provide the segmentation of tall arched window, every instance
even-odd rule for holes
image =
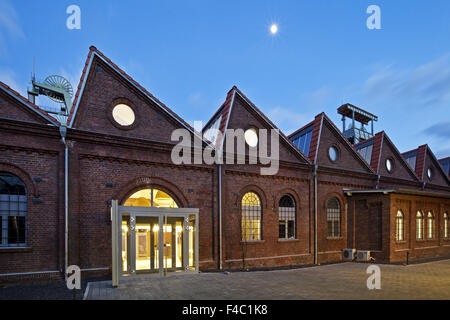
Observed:
[[[178,208],[178,205],[174,199],[170,195],[163,191],[155,188],[149,189],[143,189],[136,192],[128,198],[124,205],[127,206],[152,207],[161,207],[174,208]]]
[[[284,195],[279,202],[279,239],[294,239],[296,236],[296,210],[295,201],[292,196],[288,195]]]
[[[399,241],[404,241],[404,215],[402,211],[400,210],[398,210],[396,220],[396,240]]]
[[[448,213],[444,213],[444,238],[448,238],[450,237],[449,232],[449,217]]]
[[[416,215],[416,239],[421,240],[423,239],[423,234],[424,230],[423,228],[424,220],[422,212],[418,211]]]
[[[256,240],[261,240],[261,226],[262,228],[261,219],[261,203],[258,195],[252,192],[248,192],[243,196],[241,208],[242,212],[241,217],[241,237],[243,241]]]
[[[24,182],[16,176],[8,173],[0,173],[0,228],[1,232],[0,243],[0,247],[11,247],[26,246],[27,238],[27,191]]]
[[[328,201],[327,208],[327,214],[328,234],[328,238],[337,238],[341,236],[341,215],[340,204],[338,200],[339,199],[333,198]]]
[[[433,214],[431,211],[429,211],[427,217],[427,239],[434,239],[435,227],[434,215]]]

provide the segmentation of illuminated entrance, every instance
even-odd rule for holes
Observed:
[[[118,280],[122,276],[131,276],[144,273],[158,273],[162,275],[168,272],[198,271],[198,209],[188,208],[179,208],[175,200],[168,194],[160,190],[154,188],[141,190],[135,193],[125,202],[123,206],[119,206],[115,199],[112,203],[113,272],[113,285],[115,276]]]

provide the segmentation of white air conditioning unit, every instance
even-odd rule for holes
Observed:
[[[371,258],[370,251],[358,250],[356,254],[356,260],[359,262],[366,262],[371,261]]]
[[[343,260],[346,261],[353,261],[355,258],[356,249],[343,249]]]

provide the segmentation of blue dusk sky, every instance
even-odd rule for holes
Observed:
[[[48,74],[64,75],[76,89],[90,46],[94,45],[148,90],[190,123],[196,120],[207,121],[224,100],[229,89],[235,84],[288,135],[311,120],[323,110],[341,129],[341,120],[336,111],[337,107],[346,102],[359,106],[379,116],[379,122],[375,124],[375,131],[385,130],[402,153],[427,142],[439,159],[450,155],[450,1],[313,0],[305,1],[217,1],[213,0],[181,1],[114,1],[110,0],[80,1],[22,1],[0,0],[0,79],[24,95],[29,84],[35,56],[37,78],[44,79]],[[68,30],[66,8],[73,3],[81,8],[81,30]],[[381,30],[369,30],[366,25],[368,5],[378,5],[381,10]],[[269,31],[271,23],[278,23],[279,32],[273,36]]]

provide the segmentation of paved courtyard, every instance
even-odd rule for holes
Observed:
[[[209,273],[174,275],[164,278],[153,276],[130,279],[121,282],[119,288],[112,289],[111,281],[91,282],[84,297],[90,299],[198,299],[214,300],[231,299],[237,300],[248,299],[279,299],[283,300],[294,299],[445,299],[450,300],[450,260],[439,261],[406,266],[396,265],[378,265],[381,269],[381,290],[369,290],[366,285],[369,275],[366,271],[369,264],[345,263],[289,270],[221,273]]]

